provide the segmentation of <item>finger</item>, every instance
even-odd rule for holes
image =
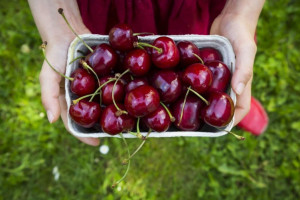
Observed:
[[[250,80],[247,84],[245,88],[243,93],[241,95],[237,95],[237,102],[235,110],[234,119],[234,126],[240,122],[246,115],[249,112],[251,103],[251,89],[252,79],[250,79]]]
[[[60,114],[59,99],[58,101],[60,87],[59,84],[61,80],[61,79],[60,75],[56,74],[48,65],[46,62],[44,62],[39,78],[41,86],[41,90],[42,102],[45,109],[46,110],[48,119],[50,123],[54,122],[59,118]]]
[[[61,117],[65,126],[66,130],[67,129],[69,133],[70,132],[68,127],[67,116],[67,106],[65,98],[64,89],[61,89],[61,95],[59,97],[59,103],[61,111]],[[101,143],[100,142],[98,138],[90,138],[78,137],[74,136],[82,142],[89,145],[93,146],[97,146]]]
[[[240,96],[243,92],[247,84],[252,77],[253,75],[253,67],[256,51],[256,45],[253,40],[249,40],[249,42],[244,42],[248,40],[242,40],[234,43],[234,48],[236,55],[236,69],[233,75],[231,83],[232,85],[233,90]]]

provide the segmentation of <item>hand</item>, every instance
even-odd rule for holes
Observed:
[[[52,70],[48,64],[44,61],[40,75],[40,79],[42,99],[43,104],[45,109],[46,109],[49,122],[52,123],[58,120],[60,114],[62,119],[67,130],[68,130],[67,117],[67,107],[65,97],[64,78]],[[72,41],[75,37],[70,35],[65,37],[61,39],[58,38],[50,40],[46,48],[46,56],[49,61],[52,65],[55,68],[59,71],[64,74],[65,72],[67,60],[67,54],[69,46]],[[99,139],[95,138],[86,138],[78,137],[79,140],[85,143],[90,145],[95,146],[99,145]],[[89,30],[85,30],[81,33],[89,33]]]
[[[231,14],[221,14],[216,18],[211,27],[210,34],[214,34],[223,36],[229,39],[229,40],[233,46],[234,51],[236,55],[236,69],[232,77],[231,85],[233,89],[237,95],[237,101],[234,118],[234,125],[240,122],[243,118],[250,110],[251,96],[251,88],[253,73],[253,66],[256,52],[257,48],[254,39],[255,27],[253,31],[253,26],[249,26],[249,20],[252,20],[239,15]]]

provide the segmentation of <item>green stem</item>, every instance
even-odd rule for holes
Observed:
[[[114,81],[115,80],[117,79],[113,78],[111,79],[99,86],[97,90],[93,93],[93,97],[92,95],[89,101],[91,102],[95,96],[96,95],[101,93],[99,92],[103,87],[109,83]]]
[[[190,90],[189,89],[191,86],[189,86],[189,87],[185,95],[184,102],[183,103],[181,112],[180,117],[178,124],[178,127],[180,125],[182,120],[183,114],[184,109],[188,95]]]
[[[89,51],[93,53],[93,49],[84,42],[74,30],[71,25],[70,25],[63,12],[63,9],[61,8],[58,9],[59,14],[61,14],[61,15],[67,24],[70,29],[76,36],[89,50]]]
[[[93,96],[95,93],[91,94],[89,94],[78,98],[74,100],[73,99],[73,103],[74,105],[78,103],[80,100]],[[99,94],[101,93],[98,93],[95,95]]]
[[[140,46],[149,47],[154,49],[158,51],[159,54],[162,53],[163,49],[162,51],[162,48],[159,48],[150,44],[141,42],[137,42],[135,45],[135,46],[140,45]]]
[[[122,164],[124,164],[124,165],[128,163],[132,158],[142,147],[146,141],[146,140],[150,134],[152,130],[150,128],[149,130],[145,138],[145,139],[140,145],[134,152],[135,153],[130,154],[132,155],[130,156],[126,159],[123,160]]]
[[[238,134],[233,133],[233,132],[218,128],[219,127],[214,127],[221,131],[224,131],[230,134],[231,134],[239,140],[245,140],[245,137],[237,135]]]
[[[164,107],[164,108],[168,114],[171,122],[174,122],[175,120],[175,118],[171,113],[167,106],[162,102],[159,103]]]
[[[115,82],[113,86],[112,93],[112,97],[113,103],[115,106],[117,110],[118,110],[116,115],[119,116],[123,114],[128,114],[127,111],[123,110],[121,110],[118,106],[115,101],[114,94],[115,87],[117,83],[123,75],[124,75],[130,71],[128,68],[127,70],[122,73],[122,74],[118,76],[116,81]]]
[[[133,33],[133,36],[146,35],[156,35],[154,33],[146,32],[142,32],[140,33]]]
[[[75,58],[71,61],[68,63],[71,64],[77,60],[83,58],[85,58],[85,56],[80,56],[76,58]]]
[[[82,60],[79,62],[83,65],[84,69],[88,70],[92,72],[96,78],[99,85],[100,85],[100,83],[99,78],[96,72],[83,60]]]
[[[188,90],[192,92],[202,100],[204,101],[206,105],[209,105],[209,102],[202,96],[197,92],[189,87]]]
[[[130,168],[130,160],[128,160],[128,163],[127,168],[122,178],[120,179],[112,185],[112,188],[115,188],[118,184],[124,180],[128,173]],[[128,157],[132,156],[130,154],[130,153],[128,145],[125,138],[124,137],[122,133],[120,133],[121,138],[122,138],[127,149]]]
[[[202,61],[201,57],[194,53],[191,53],[197,58],[197,60],[198,58],[202,65],[203,63],[204,65],[203,59]]]
[[[54,68],[50,63],[46,56],[45,49],[47,44],[46,40],[41,46],[42,52],[43,52],[43,56],[48,65],[57,73],[63,77],[71,81],[75,80],[73,79],[75,78],[73,78],[66,76]]]

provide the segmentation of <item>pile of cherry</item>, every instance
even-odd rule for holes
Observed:
[[[92,48],[88,47],[90,53],[81,57],[78,68],[72,73],[71,77],[66,77],[71,81],[70,90],[79,97],[73,101],[69,111],[71,118],[79,125],[86,128],[100,126],[103,131],[111,135],[122,133],[130,133],[139,136],[139,127],[159,132],[167,131],[172,123],[180,130],[187,131],[195,131],[200,129],[205,123],[211,126],[219,128],[225,126],[232,120],[234,112],[234,104],[229,95],[225,93],[230,81],[231,74],[229,69],[222,61],[222,57],[217,50],[209,47],[200,49],[190,41],[182,41],[176,44],[170,37],[159,37],[151,44],[143,43],[138,40],[144,34],[134,34],[129,26],[125,24],[118,24],[111,29],[109,35],[109,44],[103,43]],[[137,133],[132,132],[137,129]]]

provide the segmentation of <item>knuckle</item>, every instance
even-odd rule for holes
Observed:
[[[251,68],[246,68],[248,69],[244,69],[244,76],[246,80],[250,80],[252,78],[253,74],[253,69]]]

